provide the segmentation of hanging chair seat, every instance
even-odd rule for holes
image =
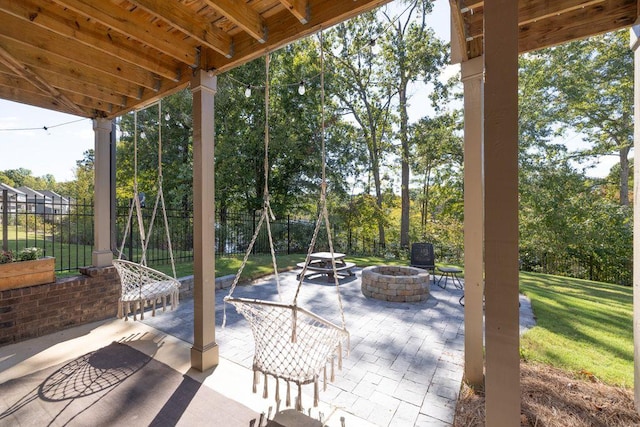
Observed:
[[[178,280],[151,268],[143,265],[124,260],[113,260],[113,264],[117,271],[122,283],[121,294],[118,305],[118,317],[128,320],[128,316],[131,311],[132,304],[134,320],[137,320],[137,310],[139,306],[141,319],[144,319],[144,309],[149,303],[152,307],[152,315],[155,316],[156,306],[157,302],[161,300],[163,307],[163,311],[166,310],[167,300],[169,298],[172,310],[178,305],[180,285]]]
[[[331,367],[330,380],[334,380],[334,364],[337,357],[339,370],[342,364],[342,351],[349,348],[349,334],[347,330],[301,307],[268,301],[226,297],[224,301],[232,304],[248,321],[251,327],[255,343],[253,366],[254,374],[254,393],[259,377],[258,372],[263,373],[265,378],[265,398],[267,387],[267,375],[274,377],[277,381],[281,379],[287,381],[287,405],[290,405],[289,382],[299,385],[314,383],[314,407],[318,402],[318,382],[321,377],[326,387],[327,375],[327,365]],[[295,407],[301,407],[300,388]],[[276,400],[279,400],[279,386],[276,384]]]

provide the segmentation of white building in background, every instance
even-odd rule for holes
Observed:
[[[21,186],[16,189],[26,194],[27,210],[29,213],[42,214],[53,214],[52,202],[52,198],[46,196],[40,192],[32,189],[26,186]]]
[[[24,192],[20,190],[3,183],[0,183],[0,213],[4,211],[5,202],[4,199],[5,190],[6,190],[7,198],[6,204],[8,213],[13,213],[22,212],[26,209],[27,201],[27,196]]]
[[[70,210],[70,199],[60,195],[54,191],[48,190],[38,190],[38,192],[49,198],[50,198],[52,211],[55,214],[68,214]]]

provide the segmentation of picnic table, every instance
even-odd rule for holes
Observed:
[[[310,254],[309,262],[306,266],[306,270],[305,277],[327,274],[328,281],[332,281],[334,278],[334,272],[332,263],[332,259],[335,263],[335,267],[336,273],[348,276],[354,275],[354,273],[350,270],[355,267],[355,263],[345,261],[346,254],[340,253],[333,253],[333,255],[329,252],[318,252]],[[304,271],[305,267],[305,262],[301,262],[296,265]],[[299,281],[302,272],[301,272],[296,276]]]

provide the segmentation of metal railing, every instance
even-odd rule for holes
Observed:
[[[3,189],[0,204],[0,218],[2,226],[2,250],[16,253],[25,247],[40,247],[45,256],[56,257],[56,271],[76,271],[81,267],[91,265],[94,237],[94,210],[91,201],[62,198],[58,199],[42,198],[16,198]],[[521,250],[521,270],[559,275],[630,286],[632,282],[632,260],[607,257],[579,256],[569,253],[552,254]],[[217,256],[244,254],[258,224],[260,213],[226,212],[216,212],[216,242],[215,251]],[[306,253],[315,225],[313,220],[287,216],[272,222],[271,228],[276,251],[281,254]],[[193,225],[192,208],[183,209],[167,209],[167,216],[175,262],[188,262],[193,260]],[[400,251],[350,229],[332,229],[334,250],[352,255],[379,256],[401,256]],[[159,212],[148,239],[147,262],[150,266],[170,263],[170,253],[162,216]],[[136,215],[133,215],[123,251],[123,258],[139,262],[142,255],[142,247]],[[117,257],[123,239],[129,212],[129,202],[125,201],[117,204],[115,238],[112,249]],[[463,254],[458,250],[448,250],[434,241],[437,262],[460,262]],[[263,226],[253,250],[254,254],[269,253],[268,237]],[[147,235],[152,214],[152,208],[142,208],[142,215],[145,231]],[[329,250],[325,232],[321,232],[316,243],[316,251]]]

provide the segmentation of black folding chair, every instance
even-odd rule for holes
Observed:
[[[435,258],[433,244],[429,243],[413,243],[411,246],[411,266],[424,269],[430,271],[433,278],[435,275]]]

